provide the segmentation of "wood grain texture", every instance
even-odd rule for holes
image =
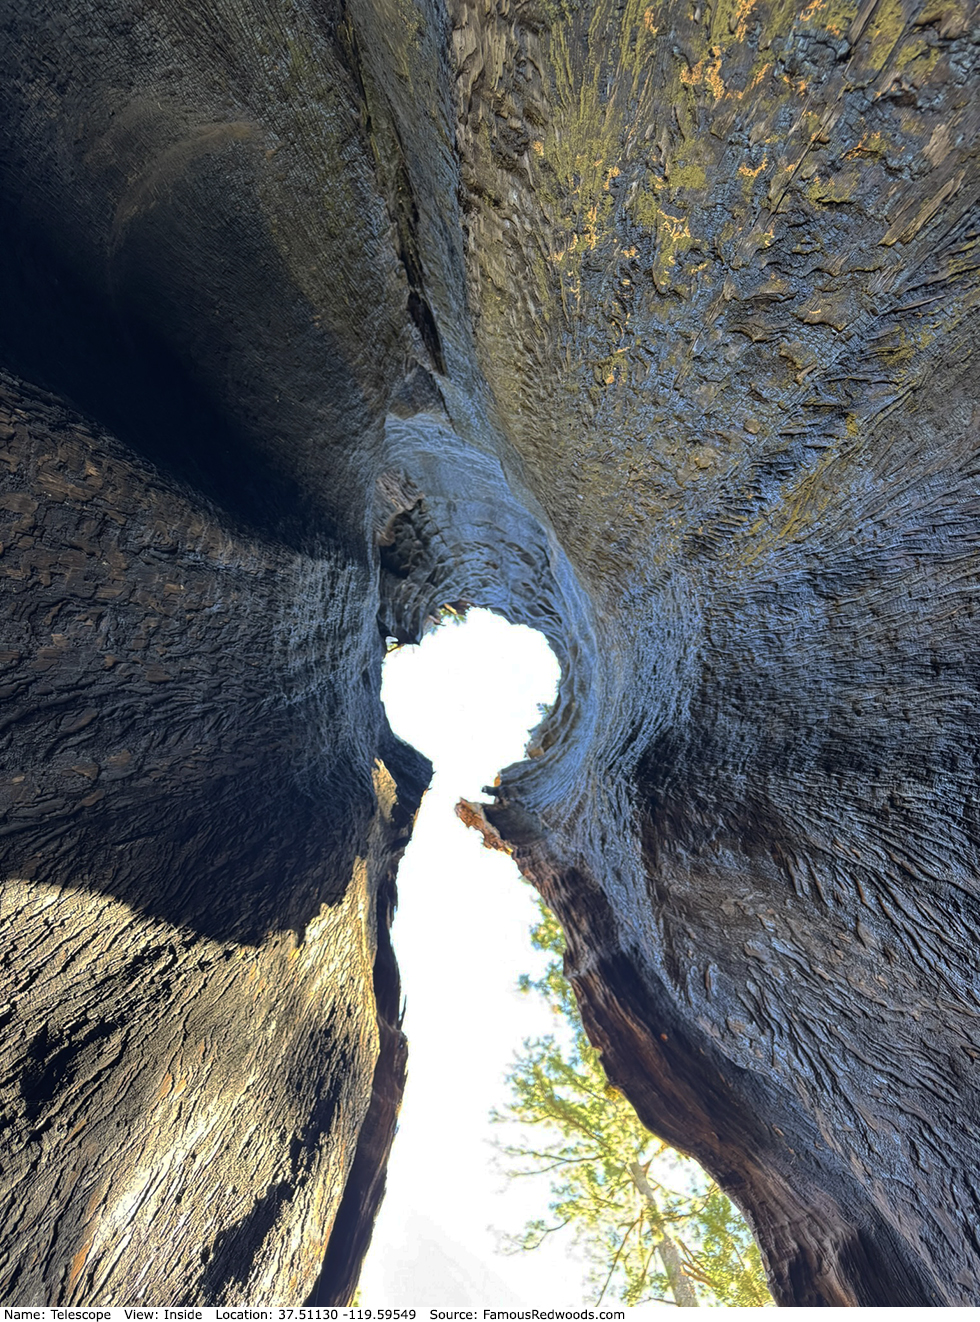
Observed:
[[[122,454],[114,442],[47,400],[17,391],[8,379],[3,393],[7,431],[3,574],[8,606],[4,680],[3,1084],[4,1158],[2,1297],[29,1302],[304,1299],[322,1259],[374,1093],[399,1097],[397,982],[386,937],[378,954],[375,911],[382,886],[381,928],[390,921],[391,873],[422,789],[416,760],[392,745],[391,766],[404,759],[402,800],[381,756],[366,779],[356,740],[320,745],[317,737],[364,688],[356,668],[368,664],[355,574],[233,536],[189,498]],[[373,993],[379,978],[395,987],[383,1007]],[[310,684],[309,671],[326,665],[335,678]],[[308,631],[297,613],[302,597],[312,601]]]
[[[959,0],[572,4],[414,0],[21,3],[0,2],[0,269],[10,312],[0,321],[3,635],[4,1117],[11,1140],[0,1295],[25,1302],[293,1302],[349,1296],[380,1194],[404,1065],[395,969],[385,936],[393,874],[427,770],[389,733],[377,695],[384,636],[415,640],[445,601],[483,604],[545,631],[563,663],[560,699],[484,812],[485,837],[506,846],[560,914],[588,1031],[647,1125],[704,1162],[752,1220],[780,1303],[958,1305],[977,1303],[978,1036],[977,575],[978,15]]]
[[[860,15],[819,3],[801,12],[764,6],[592,7],[556,29],[465,7],[456,22],[469,59],[463,142],[474,180],[497,179],[470,208],[471,282],[480,291],[487,364],[522,452],[553,458],[539,495],[597,604],[603,721],[573,798],[541,814],[536,841],[519,775],[487,816],[557,907],[571,936],[569,969],[609,1071],[653,1129],[697,1155],[733,1194],[757,1229],[778,1301],[797,1304],[966,1303],[976,1300],[977,983],[976,648],[978,417],[974,352],[977,301],[976,30],[966,12],[868,5]],[[538,271],[519,299],[503,296],[517,269]]]

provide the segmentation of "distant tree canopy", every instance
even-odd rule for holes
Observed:
[[[540,980],[522,976],[521,990],[544,997],[557,1019],[556,1034],[527,1041],[508,1078],[514,1098],[504,1111],[493,1111],[492,1120],[510,1125],[520,1136],[498,1144],[509,1176],[539,1175],[549,1180],[549,1218],[532,1219],[519,1234],[504,1237],[510,1251],[533,1250],[552,1234],[571,1226],[587,1259],[596,1303],[611,1294],[631,1306],[655,1299],[680,1305],[759,1306],[772,1304],[759,1251],[743,1218],[721,1190],[694,1161],[669,1148],[642,1125],[629,1103],[607,1080],[597,1053],[585,1036],[572,989],[562,970],[563,936],[555,917],[541,904],[541,921],[531,934],[534,947],[553,956]]]

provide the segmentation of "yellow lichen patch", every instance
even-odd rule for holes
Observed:
[[[918,86],[931,76],[943,58],[943,51],[940,47],[931,45],[920,37],[902,43],[893,56],[892,69],[897,74],[908,70],[910,79]]]
[[[887,146],[881,133],[876,131],[861,138],[858,143],[846,153],[845,160],[858,159],[864,157],[874,159],[881,159],[885,157],[887,152]]]
[[[772,68],[772,62],[763,62],[753,75],[743,90],[731,93],[736,100],[740,101],[748,94],[758,87],[766,75]]]
[[[659,30],[654,22],[655,14],[654,8],[649,7],[644,11],[643,18],[643,24],[647,31],[652,35],[657,35]]]
[[[599,365],[598,374],[605,385],[613,385],[619,380],[624,380],[628,371],[628,359],[625,349],[619,349]]]
[[[764,156],[762,162],[754,169],[744,164],[738,167],[738,173],[743,176],[750,179],[757,178],[760,173],[766,168],[768,162],[766,156]]]
[[[664,292],[669,282],[669,276],[679,254],[690,249],[692,241],[687,219],[660,212],[657,228],[657,255],[654,262],[653,275],[655,283],[660,291]]]
[[[738,560],[744,565],[752,564],[780,545],[794,541],[819,524],[823,514],[833,501],[837,493],[830,471],[837,457],[833,449],[827,451],[817,464],[795,482],[784,489],[780,502],[770,510],[767,517],[757,520],[740,540],[743,548]],[[750,546],[744,545],[751,538]]]
[[[721,62],[721,55],[720,48],[715,47],[712,51],[716,58],[707,68],[705,75],[706,81],[716,99],[720,99],[724,94],[725,90],[723,81],[720,76]]]
[[[813,23],[821,25],[831,34],[838,37],[843,36],[853,21],[858,7],[852,0],[812,0],[800,13],[799,18],[800,23]]]
[[[554,113],[539,154],[547,159],[551,171],[538,179],[543,194],[547,194],[554,188],[550,180],[558,179],[559,191],[555,197],[561,216],[556,228],[565,231],[563,243],[557,244],[550,255],[551,262],[565,264],[562,288],[562,301],[567,313],[569,296],[578,304],[578,264],[584,250],[593,250],[607,238],[613,205],[610,182],[617,175],[624,124],[621,112],[600,92],[601,62],[598,58],[584,76],[579,74],[565,34],[560,28],[552,32],[551,57],[555,71]]]
[[[639,191],[633,200],[631,206],[634,222],[655,236],[659,218],[661,213],[660,204],[655,191],[651,190]]]
[[[540,140],[534,140],[531,144],[532,149],[539,157],[544,155],[544,143]]]
[[[694,66],[680,72],[681,82],[693,88],[707,86],[715,99],[721,99],[726,91],[720,74],[721,66],[721,47],[712,46],[710,56],[705,56]]]
[[[871,43],[867,58],[870,65],[881,67],[892,53],[900,40],[905,28],[906,19],[902,0],[880,0],[867,30]]]
[[[891,343],[876,347],[875,351],[880,360],[889,368],[897,368],[904,367],[914,355],[917,345],[915,338],[903,329],[897,329]]]
[[[748,18],[755,4],[755,0],[737,0],[730,25],[734,27],[734,34],[736,41],[740,43],[744,41],[747,35],[747,28]]]
[[[854,168],[836,173],[828,179],[821,179],[819,175],[815,175],[806,189],[807,196],[816,204],[838,204],[851,201],[855,195],[859,184],[859,174]]]
[[[700,190],[706,187],[706,171],[702,165],[694,163],[681,166],[671,166],[668,182],[673,190],[679,188]]]
[[[784,299],[792,296],[795,291],[793,284],[788,280],[775,275],[772,275],[757,287],[755,291],[755,296],[770,299]]]
[[[598,219],[599,207],[597,203],[585,210],[585,222],[582,237],[585,244],[590,250],[594,250],[598,240]]]

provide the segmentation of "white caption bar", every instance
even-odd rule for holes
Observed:
[[[46,1307],[17,1306],[0,1308],[0,1322],[630,1322],[633,1314],[647,1318],[646,1310],[583,1308],[577,1310],[538,1308],[499,1310],[488,1308],[451,1310],[433,1307],[373,1308],[367,1307],[105,1307],[90,1306]]]

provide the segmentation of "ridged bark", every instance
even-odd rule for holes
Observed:
[[[379,922],[426,767],[390,737],[377,695],[384,636],[412,639],[442,601],[473,601],[545,630],[564,664],[560,702],[483,817],[561,915],[585,1020],[610,1073],[652,1129],[701,1159],[756,1227],[777,1300],[800,1304],[969,1305],[977,1300],[978,1107],[977,524],[977,16],[957,0],[555,4],[417,0],[207,0],[0,0],[0,407],[4,701],[3,1236],[0,1294],[8,1303],[302,1302],[327,1258],[326,1298],[348,1295],[379,1193],[402,1063]]]

